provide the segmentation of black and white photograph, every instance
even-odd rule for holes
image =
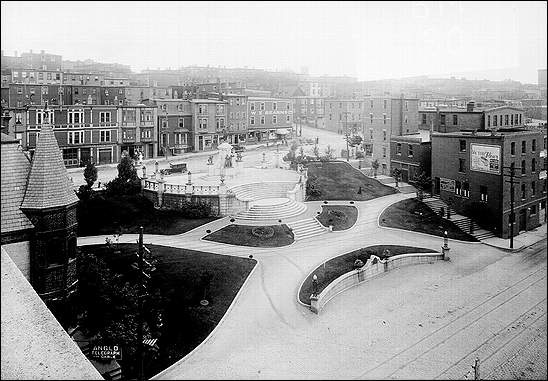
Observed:
[[[1,362],[1,380],[358,380],[547,380],[547,2],[526,1],[1,1],[1,160]]]

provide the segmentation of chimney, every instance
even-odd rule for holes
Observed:
[[[475,102],[473,101],[471,101],[467,103],[467,112],[473,112],[475,104]]]

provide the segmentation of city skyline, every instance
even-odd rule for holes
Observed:
[[[302,3],[270,2],[258,4],[244,3],[193,2],[188,4],[140,2],[130,8],[118,2],[106,3],[91,2],[71,3],[2,2],[2,48],[7,56],[17,52],[45,50],[50,53],[62,55],[65,60],[92,60],[129,64],[134,71],[182,66],[243,67],[300,72],[302,67],[307,67],[311,75],[347,75],[363,80],[392,79],[426,75],[432,77],[464,76],[468,79],[515,80],[526,83],[537,83],[537,69],[546,68],[546,2],[488,4],[484,3],[378,3]],[[18,23],[23,16],[28,27],[21,28]],[[66,25],[61,29],[48,27],[54,24]],[[101,23],[83,23],[82,20],[97,20]]]

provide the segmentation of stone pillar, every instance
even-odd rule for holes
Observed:
[[[224,178],[222,178],[219,187],[219,215],[221,216],[225,216],[229,214],[228,205],[227,198],[228,200],[227,187],[225,183],[224,185]]]
[[[163,206],[163,196],[165,188],[165,180],[162,178],[158,180],[158,189],[157,193],[158,197],[158,206],[161,207]]]
[[[442,249],[443,259],[446,261],[450,261],[449,253],[450,249],[448,246],[442,246],[441,249]]]
[[[143,172],[143,176],[141,178],[141,190],[144,190],[145,188],[146,183],[147,179],[146,172]]]
[[[319,314],[319,307],[318,296],[316,295],[311,295],[310,298],[311,305],[310,307],[311,311],[317,314]]]

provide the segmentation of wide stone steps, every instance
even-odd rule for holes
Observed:
[[[295,238],[295,240],[300,240],[316,236],[327,233],[328,231],[325,227],[318,222],[315,218],[309,218],[307,219],[298,221],[286,224],[291,228]]]
[[[274,198],[287,197],[287,191],[293,189],[296,183],[288,182],[266,182],[264,183],[251,183],[239,185],[232,188],[229,190],[235,195],[237,199],[244,201],[252,201],[269,198]]]
[[[248,221],[260,221],[285,219],[297,216],[306,211],[306,205],[287,198],[268,198],[270,199],[265,199],[252,203],[250,209],[246,211],[238,213],[235,217],[239,220]]]

